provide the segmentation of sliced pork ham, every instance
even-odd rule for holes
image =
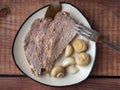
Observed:
[[[44,66],[46,65],[43,65],[43,61],[42,57],[44,52],[43,51],[44,46],[43,43],[46,32],[47,29],[51,21],[51,19],[38,19],[34,21],[31,27],[31,29],[27,34],[25,40],[24,51],[25,49],[25,54],[29,64],[30,64],[30,67],[34,74],[37,75],[41,74],[41,71],[45,68]]]
[[[75,25],[75,21],[70,17],[68,13],[64,12],[59,12],[55,17],[55,18],[51,23],[47,31],[46,38],[46,43],[45,52],[46,56],[45,56],[47,59],[46,71],[49,73],[53,67],[54,65],[54,63],[63,51],[65,48],[75,36],[76,34],[75,30],[73,30],[73,26]]]

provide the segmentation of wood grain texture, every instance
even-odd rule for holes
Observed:
[[[35,11],[40,8],[54,1],[55,0],[0,0],[0,8],[4,8],[5,7],[9,8],[10,11],[6,17],[2,18],[0,18],[0,74],[22,74],[17,68],[14,63],[12,58],[11,51],[12,43],[16,33],[25,19]],[[85,16],[86,16],[92,27],[94,29],[98,31],[103,35],[109,40],[114,43],[120,45],[120,9],[119,11],[120,5],[120,0],[106,0],[108,1],[102,0],[59,0],[71,3],[77,6]],[[99,42],[97,45],[97,49],[96,62],[93,70],[92,75],[105,76],[120,76],[120,53],[119,53],[104,45],[103,43]]]
[[[120,86],[120,79],[110,79],[96,78],[98,79],[91,78],[83,82],[83,83],[68,87],[57,88],[53,87],[46,86],[33,81],[31,79],[23,77],[24,78],[20,77],[22,78],[0,78],[0,90],[62,90],[60,89],[65,90],[74,90],[72,89],[77,90],[119,90]]]

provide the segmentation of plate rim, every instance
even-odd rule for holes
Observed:
[[[77,85],[88,79],[90,77],[90,73],[91,73],[95,65],[96,59],[96,49],[95,52],[95,56],[94,60],[95,58],[93,65],[93,66],[88,76],[86,76],[88,77],[84,79],[84,80],[77,83],[72,84],[70,85],[60,86],[56,86],[43,83],[36,80],[29,76],[20,68],[16,62],[14,54],[14,47],[16,39],[22,27],[30,17],[36,13],[40,10],[46,7],[50,6],[50,4],[48,4],[44,6],[35,11],[25,19],[25,20],[19,28],[20,29],[16,32],[12,45],[12,57],[15,64],[20,71],[26,76],[32,80],[38,83],[46,86],[55,87],[59,88],[60,87],[66,87],[70,86]],[[79,8],[71,3],[67,2],[60,2],[60,4],[68,4],[76,8],[84,17],[87,21],[89,24],[88,19],[86,17]],[[96,48],[96,42],[95,44],[95,50]],[[91,26],[89,23],[90,26],[91,28]]]

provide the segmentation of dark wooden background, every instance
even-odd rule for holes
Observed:
[[[14,90],[28,90],[26,89],[35,90],[52,90],[61,89],[61,88],[56,88],[45,86],[35,82],[28,78],[19,71],[15,65],[13,61],[11,53],[12,43],[16,33],[25,19],[35,11],[40,8],[56,0],[0,0],[0,9],[5,8],[7,8],[7,11],[0,13],[0,64],[0,90],[9,90],[7,89]],[[106,39],[120,46],[120,0],[59,0],[61,1],[68,2],[73,4],[76,5],[87,18],[91,25],[93,29],[97,30],[99,32],[106,37]],[[119,90],[120,88],[120,53],[119,53],[115,51],[103,44],[103,43],[99,42],[98,44],[97,42],[97,52],[95,65],[92,72],[90,76],[87,80],[80,84],[74,86],[62,88],[63,89],[66,90],[72,89],[77,90],[77,89],[90,90]]]

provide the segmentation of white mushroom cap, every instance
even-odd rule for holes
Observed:
[[[61,78],[65,76],[65,71],[64,67],[60,66],[57,66],[53,68],[51,72],[51,76],[58,78]]]

